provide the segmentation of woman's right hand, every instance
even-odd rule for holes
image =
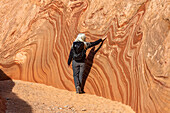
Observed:
[[[108,37],[106,36],[102,38],[102,42],[103,41]]]

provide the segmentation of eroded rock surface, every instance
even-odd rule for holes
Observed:
[[[133,110],[139,113],[168,113],[170,110],[170,35],[170,4],[169,0],[115,0],[107,0],[103,1],[99,0],[37,0],[0,0],[0,7],[0,67],[10,78],[34,82],[42,83],[64,89],[70,90],[74,90],[74,86],[71,67],[67,67],[67,61],[71,45],[80,31],[87,35],[87,41],[94,41],[107,35],[107,38],[103,45],[95,55],[89,56],[89,67],[92,66],[85,87],[85,91],[89,93],[94,94],[115,100],[131,106]],[[87,55],[92,51],[89,50]]]

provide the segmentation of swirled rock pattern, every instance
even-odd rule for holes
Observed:
[[[80,31],[87,35],[87,41],[94,41],[107,35],[107,38],[99,51],[93,56],[87,56],[91,59],[88,64],[90,68],[90,72],[86,82],[85,91],[89,93],[94,94],[115,100],[131,106],[133,110],[139,113],[168,113],[170,110],[170,31],[170,0],[104,0],[104,1],[98,0],[0,0],[0,68],[9,76],[14,79],[18,79],[28,81],[42,83],[64,89],[70,90],[74,90],[74,86],[71,67],[67,67],[67,61],[71,45]],[[87,55],[91,52],[92,51],[88,51]]]

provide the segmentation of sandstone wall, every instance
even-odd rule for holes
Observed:
[[[115,100],[131,106],[137,113],[167,113],[170,109],[170,32],[170,0],[104,0],[104,1],[98,0],[0,0],[0,67],[10,78],[41,83],[54,86],[61,89],[74,90],[74,86],[71,67],[68,68],[67,61],[71,45],[80,31],[87,35],[87,41],[94,41],[107,35],[107,38],[102,46],[96,54],[92,51],[88,50],[87,55],[90,53],[88,62],[90,72],[86,82],[85,91],[89,93],[94,94]]]

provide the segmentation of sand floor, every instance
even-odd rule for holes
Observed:
[[[27,82],[16,80],[10,81],[12,80],[8,80],[4,81],[0,81],[0,96],[7,100],[7,104],[6,102],[7,108],[6,113],[84,113],[82,112],[89,113],[134,113],[134,112],[129,106],[122,104],[119,102],[114,101],[93,95],[87,94],[77,94],[74,92],[58,89],[53,87],[35,83]]]

